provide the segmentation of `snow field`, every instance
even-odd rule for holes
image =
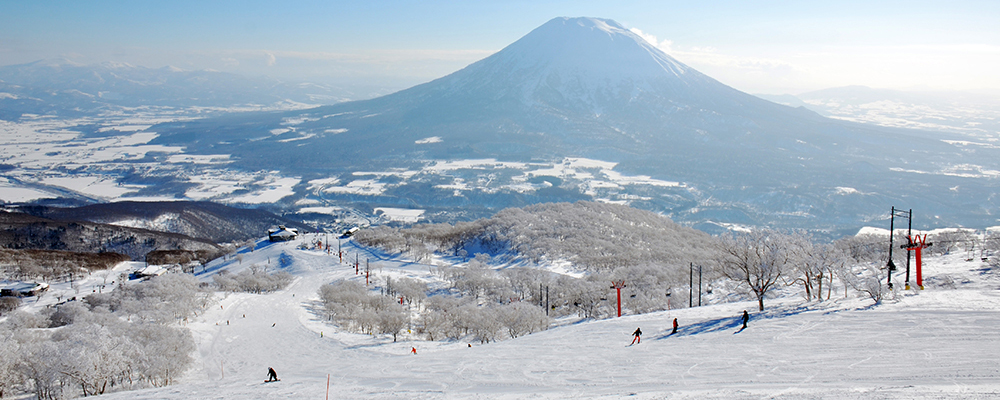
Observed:
[[[484,345],[464,342],[427,342],[404,333],[396,344],[388,335],[374,336],[342,332],[324,320],[317,293],[319,286],[341,278],[365,280],[335,257],[315,250],[298,250],[299,241],[274,244],[260,242],[253,254],[242,249],[243,260],[215,261],[200,278],[209,281],[211,272],[225,266],[233,271],[268,262],[297,276],[287,289],[267,295],[220,294],[220,302],[189,325],[198,346],[197,363],[176,386],[110,395],[109,398],[150,399],[217,399],[325,398],[328,373],[331,399],[449,399],[453,398],[502,399],[622,398],[653,399],[776,398],[891,399],[1000,398],[1000,278],[980,262],[965,263],[959,255],[928,258],[926,270],[927,290],[902,291],[880,305],[835,291],[831,301],[807,303],[797,296],[768,300],[766,312],[756,313],[754,302],[719,304],[597,321],[559,320],[547,331]],[[428,266],[391,258],[357,247],[349,241],[343,243],[351,261],[360,253],[362,272],[366,258],[370,258],[378,278],[406,276],[434,281]],[[745,308],[752,314],[748,330],[738,332],[739,316]],[[281,382],[263,384],[268,366],[276,368]],[[644,330],[642,343],[628,348],[635,327]],[[678,318],[681,327],[676,335],[669,335],[673,318]],[[933,284],[957,281],[955,290]]]

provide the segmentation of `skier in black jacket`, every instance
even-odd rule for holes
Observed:
[[[637,343],[641,343],[641,337],[640,337],[642,333],[640,329],[641,328],[637,328],[635,332],[633,334],[634,338],[631,344],[629,345],[632,345]]]

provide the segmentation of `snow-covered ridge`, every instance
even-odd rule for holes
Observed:
[[[174,386],[106,395],[109,399],[257,398],[324,398],[329,378],[331,398],[406,398],[451,399],[475,397],[506,399],[531,397],[543,399],[664,398],[669,397],[711,399],[755,398],[896,399],[989,398],[1000,392],[994,361],[1000,354],[994,339],[1000,332],[1000,300],[988,293],[999,283],[996,272],[955,256],[925,257],[927,289],[906,291],[874,308],[869,300],[843,296],[835,290],[830,301],[806,302],[793,293],[772,301],[770,311],[757,313],[750,302],[715,303],[686,309],[687,297],[675,295],[678,309],[604,320],[558,320],[550,330],[496,343],[428,342],[405,335],[395,344],[390,336],[347,333],[316,316],[319,285],[343,278],[364,284],[365,275],[323,251],[297,249],[300,243],[260,244],[254,252],[241,251],[242,261],[230,260],[224,264],[233,271],[285,257],[279,268],[298,277],[287,289],[268,295],[230,294],[189,324],[198,345],[196,366]],[[404,277],[432,281],[440,278],[429,272],[429,265],[379,254],[346,241],[342,243],[352,264],[355,254],[377,266],[370,290],[378,294],[377,283]],[[749,326],[740,332],[739,316],[744,309],[752,311]],[[263,384],[268,366],[275,368],[281,381]],[[628,347],[632,333],[638,326],[643,332],[641,343]],[[904,359],[916,349],[922,357],[917,361]],[[671,335],[672,321],[677,318],[679,331]],[[306,238],[302,243],[324,240],[319,236]],[[600,294],[614,298],[613,289]]]

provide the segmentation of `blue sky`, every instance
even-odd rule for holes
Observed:
[[[452,72],[499,50],[555,16],[583,16],[610,18],[632,28],[679,60],[743,91],[766,93],[796,93],[835,86],[856,85],[902,89],[1000,90],[1000,2],[992,1],[581,1],[298,1],[269,2],[245,1],[33,1],[0,0],[0,65],[21,64],[41,59],[64,58],[85,64],[115,60],[153,68],[170,65],[187,69],[211,69],[289,79],[374,83],[400,87],[420,83]]]

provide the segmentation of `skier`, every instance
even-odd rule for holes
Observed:
[[[268,380],[264,381],[266,382],[279,381],[276,374],[275,370],[269,366],[268,371]]]
[[[671,334],[676,334],[677,332],[678,326],[678,322],[677,318],[674,318],[673,321],[673,329]]]
[[[635,344],[637,343],[641,343],[641,337],[640,337],[642,333],[640,329],[641,328],[637,328],[635,332],[633,334],[634,338],[630,346]]]
[[[741,329],[741,330],[747,328],[747,324],[749,320],[749,315],[747,311],[745,309],[743,313],[742,320],[743,325]]]
[[[417,354],[417,352],[415,348],[416,347],[411,347],[411,354]]]

